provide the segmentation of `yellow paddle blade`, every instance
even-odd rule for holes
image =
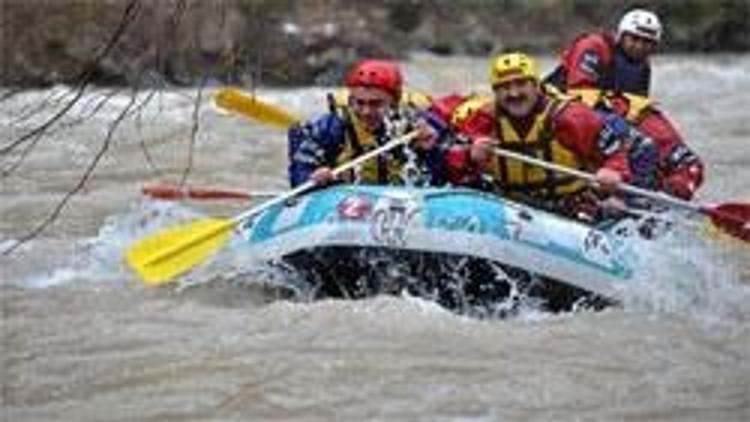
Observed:
[[[168,283],[177,276],[189,270],[215,254],[221,247],[227,243],[232,229],[235,224],[235,220],[217,219],[205,219],[182,225],[173,227],[145,238],[132,245],[126,253],[126,260],[129,265],[142,279],[145,285],[154,286]]]
[[[246,117],[257,120],[263,123],[286,129],[293,124],[299,121],[299,118],[291,114],[277,106],[263,102],[254,96],[246,94],[235,88],[225,88],[217,92],[214,98],[216,105],[224,109],[238,113]]]

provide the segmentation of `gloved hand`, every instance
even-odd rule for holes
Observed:
[[[691,200],[697,188],[697,184],[692,176],[689,168],[684,168],[674,173],[663,180],[663,190],[669,194],[684,200]]]
[[[665,192],[685,200],[690,200],[703,181],[703,165],[700,159],[688,148],[683,144],[679,144],[673,149],[668,158],[667,174],[662,181],[662,188]]]

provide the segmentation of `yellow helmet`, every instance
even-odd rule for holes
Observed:
[[[498,55],[491,63],[489,79],[492,86],[518,79],[532,79],[538,83],[540,78],[537,65],[534,59],[525,54],[517,52]]]

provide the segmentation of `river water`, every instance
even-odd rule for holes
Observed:
[[[147,181],[187,179],[188,184],[266,191],[286,188],[284,132],[215,111],[207,101],[213,89],[206,89],[197,108],[198,89],[158,91],[142,106],[148,92],[138,93],[133,112],[110,130],[131,101],[131,92],[88,91],[43,138],[33,138],[3,157],[0,246],[5,252],[36,227],[78,182],[112,132],[109,145],[90,178],[43,234],[0,257],[2,306],[2,389],[0,414],[3,421],[85,420],[89,421],[174,420],[389,420],[470,421],[523,420],[609,420],[750,421],[750,247],[711,231],[699,218],[680,226],[685,235],[652,249],[650,259],[659,264],[641,288],[632,291],[622,307],[601,312],[554,315],[531,311],[507,320],[479,320],[451,313],[414,297],[380,297],[359,301],[330,300],[307,303],[286,300],[260,276],[238,283],[216,274],[233,272],[237,260],[222,259],[177,288],[146,289],[122,263],[122,250],[154,229],[200,215],[233,216],[249,206],[240,201],[171,203],[144,199],[139,190]],[[750,56],[670,56],[655,62],[654,92],[709,168],[698,202],[750,201]],[[412,87],[436,93],[484,91],[485,60],[417,55],[404,66]],[[3,147],[61,110],[74,94],[68,87],[5,96],[0,105]],[[258,90],[260,96],[307,117],[324,110],[322,87],[287,90]]]

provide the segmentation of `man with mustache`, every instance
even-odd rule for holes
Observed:
[[[293,187],[310,180],[322,185],[333,181],[332,169],[411,130],[419,130],[418,138],[410,144],[381,155],[363,164],[359,170],[346,175],[340,181],[374,184],[422,184],[439,185],[444,183],[443,153],[438,147],[438,142],[445,129],[441,121],[408,105],[402,105],[403,78],[399,67],[392,61],[368,59],[360,62],[349,72],[344,81],[349,93],[344,104],[338,104],[333,96],[329,96],[329,112],[314,120],[291,127],[288,136],[289,167],[288,171],[290,183]]]
[[[494,95],[493,100],[470,112],[459,121],[453,120],[451,124],[459,135],[468,138],[469,145],[452,147],[447,153],[448,173],[452,183],[488,188],[508,197],[585,220],[598,219],[598,198],[584,181],[574,177],[502,157],[491,152],[494,147],[511,150],[566,167],[595,172],[596,179],[603,191],[614,191],[619,183],[631,181],[629,149],[642,135],[633,129],[618,115],[598,113],[581,102],[549,93],[541,85],[536,62],[526,54],[516,52],[500,55],[491,61],[489,76]],[[434,111],[448,122],[450,118],[437,100]]]

